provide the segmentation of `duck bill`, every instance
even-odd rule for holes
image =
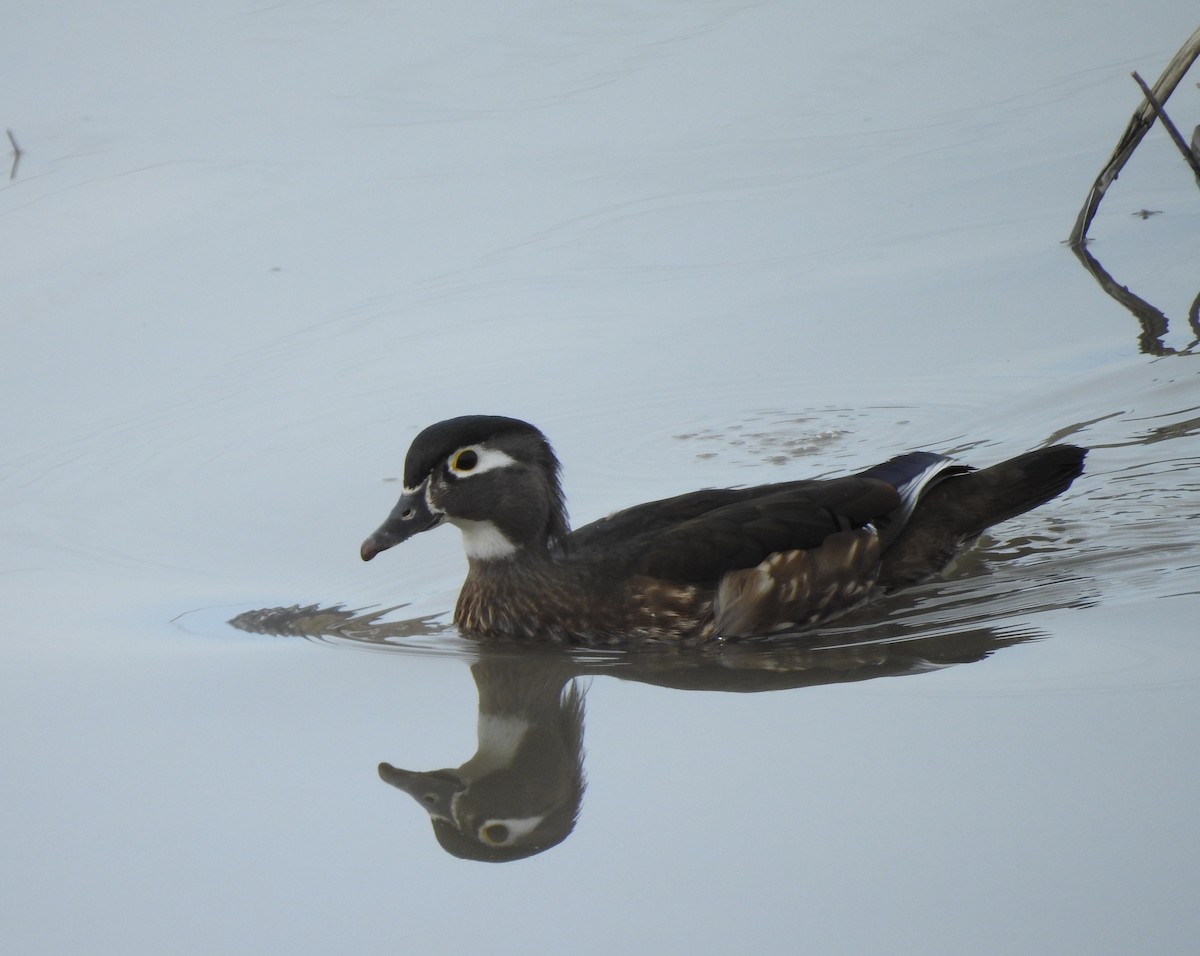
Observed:
[[[413,536],[439,524],[443,516],[430,510],[422,487],[402,496],[383,524],[362,543],[360,550],[361,559],[368,562],[378,554],[403,542]]]
[[[451,819],[454,797],[466,789],[466,783],[452,771],[414,772],[395,767],[385,762],[379,765],[378,770],[381,779],[392,786],[410,795],[433,816]]]

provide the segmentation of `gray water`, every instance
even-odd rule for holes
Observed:
[[[1130,70],[1153,79],[1196,25],[1192,5],[980,3],[961,9],[771,3],[517,3],[50,5],[10,13],[0,43],[1,117],[23,152],[0,192],[4,318],[0,469],[2,640],[0,926],[12,953],[486,952],[1192,953],[1200,942],[1198,785],[1200,402],[1194,314],[1200,212],[1194,179],[1160,129],[1150,134],[1100,208],[1089,249],[1108,273],[1168,318],[1149,332],[1060,243],[1139,99]],[[516,415],[539,424],[557,446],[574,521],[694,488],[842,473],[918,447],[986,464],[1057,439],[1091,446],[1087,472],[1061,500],[996,528],[951,574],[797,642],[691,658],[483,653],[448,624],[466,561],[451,529],[420,537],[364,566],[356,547],[393,504],[407,442],[425,424],[465,412]],[[479,714],[483,707],[575,743],[522,776],[543,802],[582,800],[555,845],[520,862],[485,865],[445,852],[422,809],[376,770],[458,767],[504,726]],[[1189,76],[1169,106],[1185,130],[1200,118],[1200,94]]]

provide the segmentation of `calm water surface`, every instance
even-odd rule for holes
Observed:
[[[1128,72],[1154,77],[1195,26],[1192,6],[1172,1],[1150,18],[1126,4],[980,4],[956,13],[852,3],[827,12],[784,3],[249,5],[229,0],[203,14],[81,4],[30,11],[0,41],[0,69],[21,162],[0,188],[4,294],[0,714],[7,771],[0,786],[0,923],[12,952],[582,952],[1193,953],[1200,942],[1197,744],[1200,724],[1200,439],[1195,182],[1163,135],[1153,132],[1103,203],[1089,249],[1105,271],[1166,317],[1150,323],[1112,299],[1060,242],[1138,100]],[[447,624],[465,563],[453,531],[423,536],[365,566],[356,547],[393,504],[407,442],[430,421],[472,412],[518,415],[541,425],[559,449],[575,522],[692,488],[841,473],[920,447],[984,464],[1057,439],[1091,446],[1087,473],[1057,502],[997,528],[947,576],[801,638],[699,654],[537,653],[475,647]],[[460,814],[491,835],[488,848],[430,820],[414,799],[443,799],[434,770],[462,767],[477,780]],[[1200,114],[1200,91],[1187,79],[1170,106],[1184,128]]]

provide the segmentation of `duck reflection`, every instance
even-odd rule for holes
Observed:
[[[457,767],[424,771],[405,769],[383,761],[377,771],[384,782],[411,796],[429,815],[436,840],[448,853],[464,859],[501,863],[536,855],[566,840],[579,818],[585,788],[584,747],[585,678],[608,677],[682,690],[755,693],[916,674],[982,660],[998,650],[1036,638],[1030,630],[981,626],[950,633],[927,632],[911,616],[865,623],[850,617],[844,626],[815,634],[687,650],[667,646],[630,651],[584,651],[521,645],[464,643],[478,692],[477,752]],[[385,611],[357,612],[342,608],[296,607],[248,611],[229,622],[242,630],[330,642],[366,643],[402,651],[419,650],[423,637],[446,641],[448,629],[432,617],[388,622]]]
[[[682,652],[674,649],[598,656],[543,649],[481,646],[471,669],[479,693],[477,752],[457,768],[419,772],[381,763],[378,771],[382,780],[413,797],[429,814],[436,839],[447,852],[464,859],[501,862],[535,855],[563,841],[572,832],[579,815],[585,786],[583,733],[585,692],[580,677],[607,676],[685,690],[760,692],[919,673],[983,659],[998,649],[1028,640],[1030,636],[983,629],[913,640],[824,646],[727,647],[718,651]]]
[[[435,837],[446,851],[461,858],[495,862],[513,860],[537,854],[561,842],[575,828],[584,792],[583,744],[584,690],[565,656],[518,657],[488,652],[471,667],[479,695],[477,752],[459,767],[418,773],[381,762],[378,772],[382,780],[413,797],[430,815]]]
[[[934,608],[931,618],[921,611],[930,595],[903,594],[886,617],[870,609],[848,616],[840,626],[802,635],[688,649],[662,645],[631,651],[584,650],[514,644],[459,642],[454,653],[468,660],[478,693],[477,751],[458,767],[412,771],[383,761],[377,769],[381,780],[410,796],[428,813],[437,843],[455,857],[488,862],[512,861],[541,853],[568,838],[579,818],[585,789],[584,744],[585,683],[603,676],[680,690],[755,693],[918,674],[982,660],[1001,649],[1036,639],[1040,635],[1027,628],[987,625],[1012,596],[995,593],[988,600],[956,588],[954,601]],[[297,606],[245,612],[229,622],[241,630],[336,643],[368,644],[401,652],[425,653],[453,642],[454,631],[434,616],[389,621],[387,611],[358,612],[340,607]],[[1090,602],[1076,580],[1063,579],[1062,588],[1042,587],[1040,601],[1021,597],[1021,606],[1082,606]]]
[[[997,650],[1035,638],[1029,630],[981,626],[944,634],[919,622],[919,596],[912,595],[910,612],[893,619],[849,618],[844,626],[814,634],[687,650],[667,646],[629,651],[587,651],[503,644],[462,643],[478,690],[478,738],[476,752],[458,767],[421,771],[380,763],[378,770],[381,780],[411,796],[429,815],[436,840],[447,852],[464,859],[503,863],[540,853],[567,839],[579,818],[584,792],[584,678],[609,677],[682,690],[755,693],[924,673],[944,667],[983,660]],[[244,630],[328,641],[364,643],[417,651],[423,638],[447,641],[446,627],[430,617],[388,622],[379,613],[313,606],[247,612],[230,622]]]

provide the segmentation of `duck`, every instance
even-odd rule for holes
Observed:
[[[640,643],[694,645],[759,638],[816,627],[875,598],[936,576],[987,528],[1036,508],[1063,493],[1082,472],[1087,449],[1071,444],[1052,444],[979,469],[938,453],[914,450],[844,477],[793,480],[745,487],[704,489],[630,507],[573,530],[568,521],[559,460],[544,433],[524,420],[496,415],[466,415],[431,424],[416,435],[405,457],[401,497],[384,522],[360,545],[365,562],[419,534],[449,523],[460,530],[469,568],[454,610],[454,625],[469,639],[613,647]]]

